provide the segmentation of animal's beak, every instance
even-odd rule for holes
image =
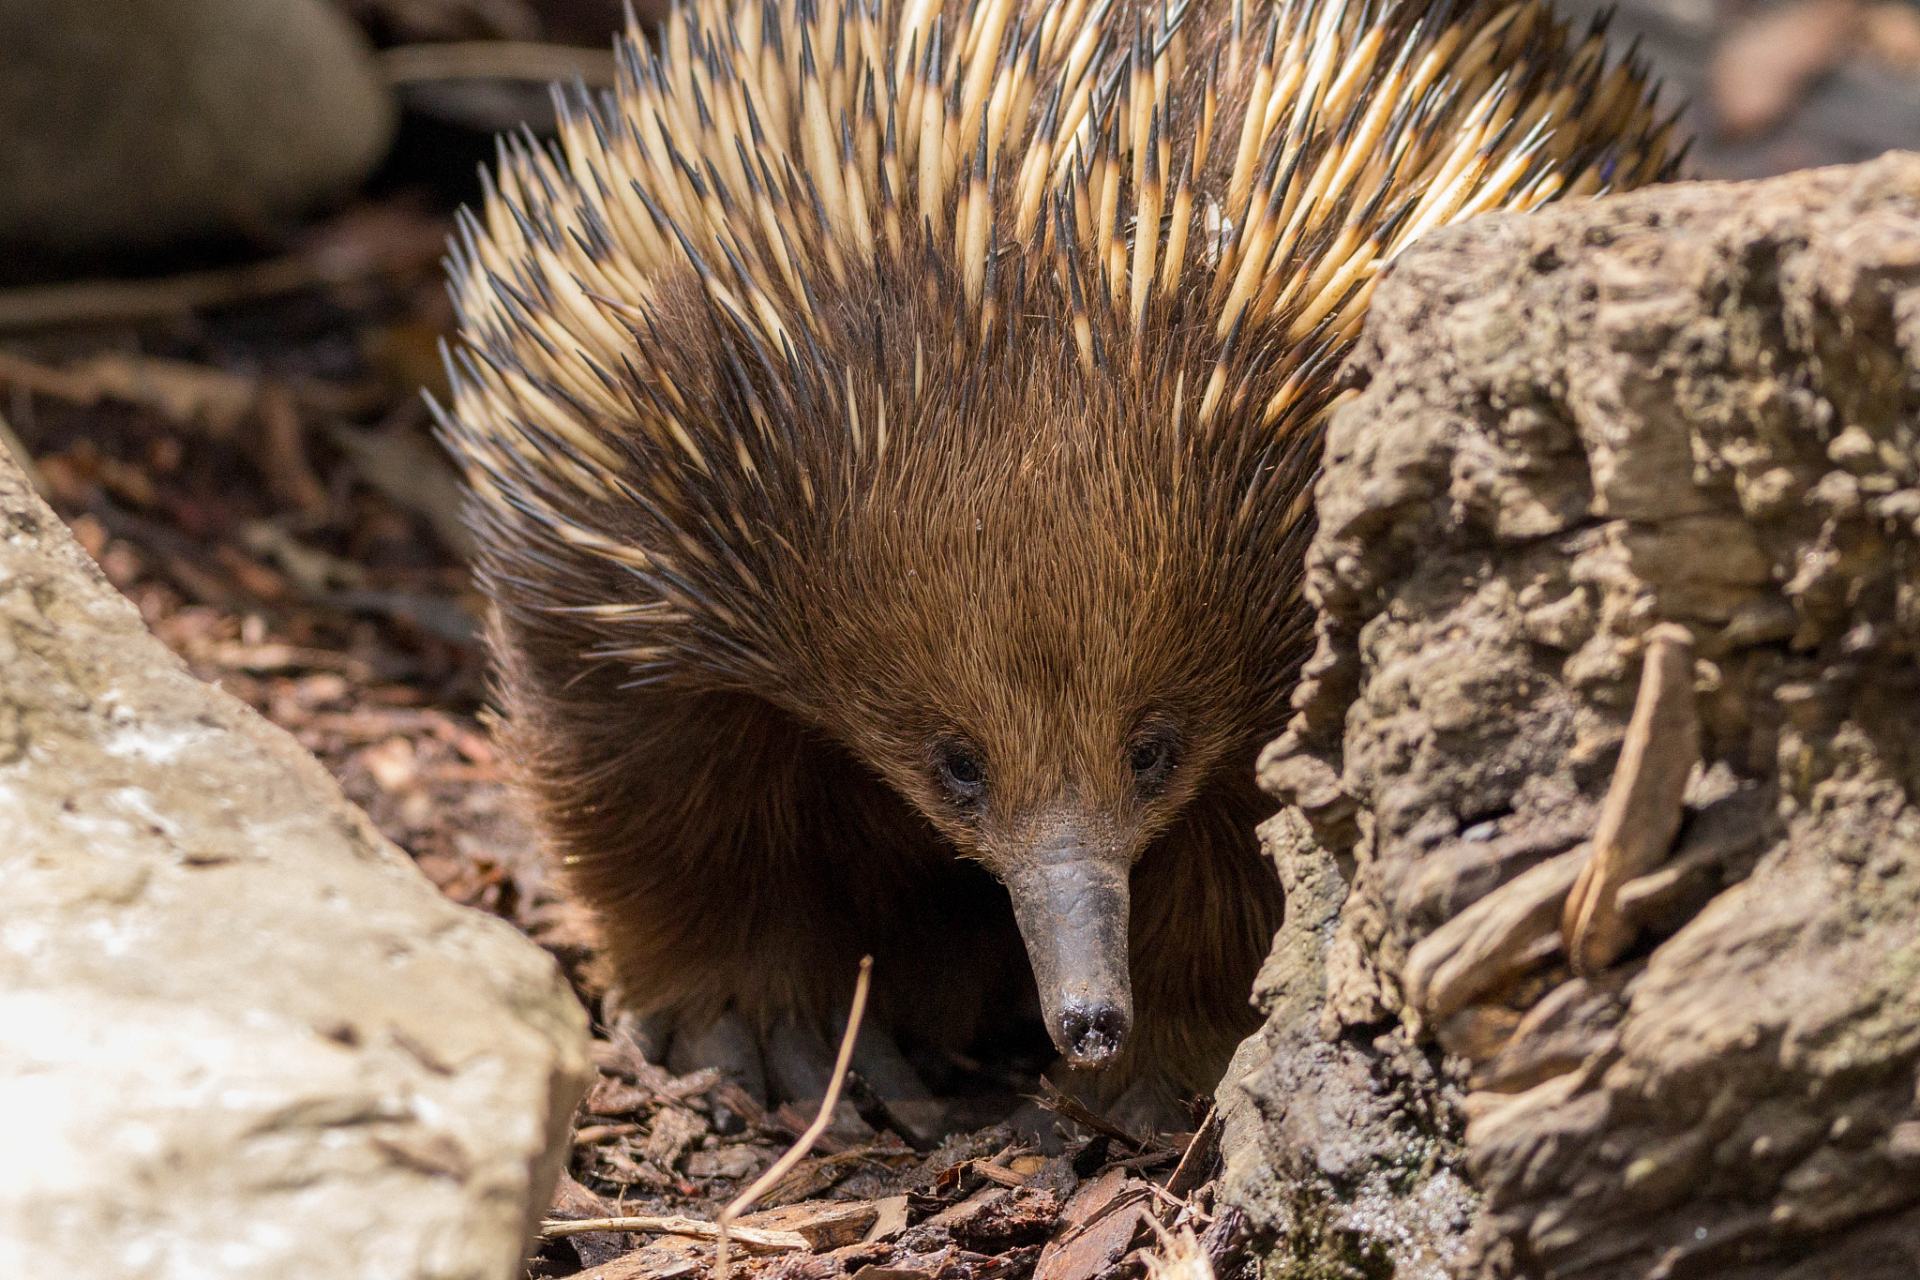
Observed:
[[[1004,876],[1035,978],[1049,1035],[1074,1068],[1095,1069],[1109,1065],[1122,1049],[1132,1018],[1127,935],[1129,911],[1128,868],[1104,859],[1069,837],[1046,840]]]

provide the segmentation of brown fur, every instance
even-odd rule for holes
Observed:
[[[676,21],[663,65],[629,59],[619,103],[573,106],[563,160],[511,149],[484,227],[469,225],[454,265],[465,338],[448,436],[467,461],[509,746],[548,842],[603,921],[628,1003],[698,1021],[732,1005],[752,1020],[829,1017],[865,951],[876,955],[875,1015],[908,1037],[961,1048],[1035,1012],[1035,992],[1005,893],[993,880],[1062,823],[1133,868],[1130,942],[1135,1028],[1102,1094],[1143,1079],[1204,1092],[1254,1021],[1248,987],[1283,911],[1280,889],[1255,847],[1254,752],[1279,731],[1310,634],[1299,585],[1322,416],[1379,262],[1461,172],[1464,196],[1513,206],[1663,173],[1666,128],[1653,123],[1636,68],[1606,71],[1592,44],[1577,55],[1533,8],[1460,3],[1447,29],[1412,8],[1340,10],[1346,50],[1380,23],[1375,76],[1410,76],[1444,29],[1464,79],[1437,72],[1395,133],[1357,91],[1336,111],[1273,110],[1256,152],[1236,155],[1256,66],[1325,27],[1313,3],[1285,5],[1261,53],[1268,12],[1194,0],[1176,42],[1154,37],[1167,10],[1123,0],[1106,13],[1113,39],[1093,62],[1096,127],[1021,239],[1019,163],[1072,96],[1057,90],[1073,28],[1049,45],[1039,0],[1013,0],[1007,47],[957,58],[955,40],[998,0],[940,6],[946,60],[918,93],[896,22],[911,0],[876,7],[882,74],[863,76],[852,10],[784,4],[785,45],[764,45],[756,111],[783,154],[712,124],[706,109],[732,92],[736,124],[748,116],[721,32],[759,10],[706,1]],[[968,115],[974,65],[1025,75],[1032,102],[989,165],[986,108]],[[1148,293],[1126,287],[1143,223],[1174,253],[1174,190],[1185,172],[1196,196],[1184,255]],[[959,809],[936,781],[932,752],[958,739],[986,761],[988,802]],[[1163,790],[1139,787],[1127,753],[1151,725],[1175,730],[1179,756]],[[893,106],[948,114],[944,167],[917,165]],[[1382,156],[1303,216],[1370,118]],[[1499,167],[1520,123],[1572,111],[1514,176]],[[1259,226],[1288,228],[1249,294],[1230,287]],[[1098,253],[1101,181],[1118,190],[1116,253]],[[857,179],[795,169],[836,149]],[[1192,162],[1205,112],[1215,111],[1209,151]],[[1159,91],[1149,70],[1156,48],[1173,61]],[[1282,284],[1315,278],[1329,303]],[[982,119],[978,144],[954,125]]]
[[[982,748],[1002,804],[1032,813],[1071,780],[1087,813],[1105,818],[1137,853],[1131,938],[1137,1013],[1132,1055],[1185,1088],[1206,1091],[1254,1019],[1246,993],[1281,915],[1281,893],[1250,832],[1265,810],[1250,781],[1254,753],[1283,726],[1292,674],[1308,638],[1296,593],[1304,531],[1257,523],[1236,536],[1209,490],[1242,494],[1273,461],[1227,442],[1208,448],[1138,427],[1155,409],[1123,382],[1085,379],[1070,361],[1023,366],[1009,360],[971,399],[914,407],[909,389],[893,398],[889,419],[913,425],[886,464],[861,475],[847,456],[839,423],[798,413],[792,420],[794,451],[820,483],[811,513],[796,497],[779,532],[785,546],[752,564],[779,640],[768,670],[698,672],[695,689],[632,687],[626,668],[578,661],[603,635],[490,572],[511,748],[580,893],[600,908],[623,987],[644,1006],[714,1013],[730,1001],[757,1019],[797,1006],[819,1014],[848,987],[859,954],[876,954],[876,1013],[914,1036],[958,1047],[1036,1004],[1003,889],[959,855],[977,834],[950,814],[928,776],[927,741],[955,731]],[[834,316],[832,352],[865,351],[927,332],[916,280],[894,279]],[[1126,737],[1149,712],[1172,718],[1187,745],[1172,788],[1154,804],[1136,803],[1125,770]],[[694,342],[674,356],[683,386],[702,386],[704,349]],[[648,547],[668,538],[635,510],[619,536]],[[615,598],[619,575],[602,572],[579,598]],[[1311,464],[1304,451],[1278,488],[1298,492]],[[942,368],[934,385],[962,385],[968,371]]]

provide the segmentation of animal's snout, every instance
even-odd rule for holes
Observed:
[[[1070,998],[1062,1004],[1055,1040],[1067,1055],[1071,1067],[1096,1070],[1107,1065],[1120,1051],[1131,1023],[1130,1012],[1122,1005],[1100,1002],[1086,1002]]]
[[[1128,867],[1123,861],[1098,855],[1067,833],[1035,847],[1003,875],[1034,973],[1047,1030],[1056,1047],[1075,1068],[1096,1069],[1111,1065],[1123,1048],[1132,1020],[1127,932],[1129,909]]]

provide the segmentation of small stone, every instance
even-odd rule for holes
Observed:
[[[179,242],[251,233],[351,192],[386,152],[397,111],[363,36],[334,6],[318,0],[12,0],[0,8],[0,75],[9,106],[0,116],[0,246],[72,258],[96,252],[142,250]]]

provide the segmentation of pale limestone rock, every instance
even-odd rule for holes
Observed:
[[[192,678],[105,581],[0,450],[0,1107],[0,1275],[73,1280],[240,1276],[510,1280],[563,1161],[572,1110],[590,1075],[585,1016],[552,959],[501,921],[449,903],[349,804],[316,761],[242,704]]]

